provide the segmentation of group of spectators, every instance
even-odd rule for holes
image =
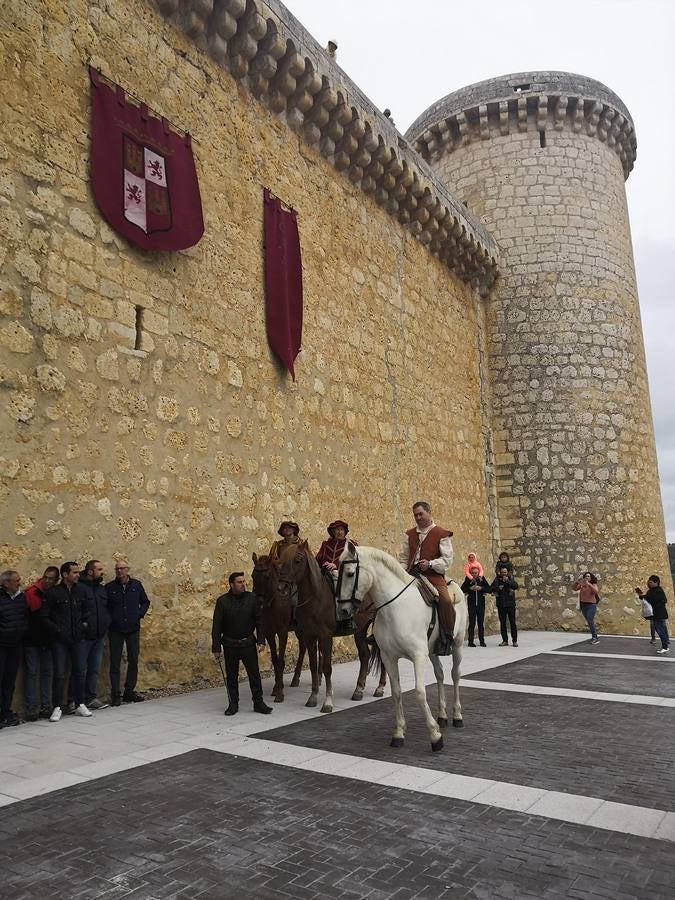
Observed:
[[[141,582],[130,576],[128,560],[118,560],[115,564],[115,579],[104,584],[104,565],[96,559],[87,561],[82,572],[76,561],[64,562],[60,567],[48,566],[41,577],[22,591],[20,574],[13,569],[0,573],[0,728],[19,725],[19,717],[11,708],[18,673],[23,659],[25,720],[33,722],[42,717],[57,723],[65,712],[87,717],[110,705],[96,696],[106,637],[109,641],[111,704],[118,707],[122,702],[140,702],[145,698],[135,690],[137,682],[141,621],[149,609],[150,602]],[[127,669],[123,694],[119,689],[122,653],[126,645]]]
[[[499,618],[502,641],[498,646],[508,646],[507,621],[510,632],[512,646],[517,647],[516,600],[516,591],[520,588],[514,577],[513,565],[507,552],[501,552],[495,564],[495,577],[491,583],[485,578],[483,567],[475,553],[469,553],[464,568],[465,577],[460,589],[467,595],[469,620],[468,635],[468,647],[475,647],[475,631],[477,626],[480,647],[486,647],[484,629],[486,594],[494,594]]]

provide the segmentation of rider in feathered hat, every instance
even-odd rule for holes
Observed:
[[[330,539],[324,541],[319,551],[316,556],[317,563],[326,571],[332,573],[337,572],[339,558],[344,550],[346,544],[349,527],[346,521],[336,520],[328,525],[327,529]],[[357,542],[352,540],[352,543],[356,545]]]

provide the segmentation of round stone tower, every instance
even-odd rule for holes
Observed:
[[[452,93],[430,107],[410,128],[406,137],[461,201],[488,226],[501,248],[501,269],[486,308],[486,315],[500,537],[504,549],[511,552],[527,598],[523,625],[557,627],[579,624],[569,577],[587,568],[600,573],[603,599],[598,616],[604,629],[629,633],[642,626],[633,589],[653,571],[667,578],[669,570],[624,181],[636,160],[636,138],[630,114],[619,98],[599,82],[569,73],[537,71],[495,78]]]

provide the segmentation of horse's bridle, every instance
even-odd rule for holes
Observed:
[[[356,592],[358,588],[360,569],[360,562],[358,552],[355,550],[355,559],[342,560],[339,568],[338,581],[336,591],[336,595],[338,602],[345,603],[349,602],[353,603],[356,607],[360,606],[361,602],[356,596]],[[344,599],[341,596],[341,588],[344,568],[345,564],[356,565],[356,570],[353,583],[351,597]],[[411,585],[417,581],[417,577],[413,577],[395,596],[381,604],[374,607],[375,611],[374,616],[383,608],[398,599]]]

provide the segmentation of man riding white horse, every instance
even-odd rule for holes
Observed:
[[[329,580],[334,595],[337,591],[339,560],[346,546],[349,527],[347,522],[339,519],[332,522],[326,527],[330,537],[322,543],[320,549],[315,558],[325,576]],[[342,609],[336,606],[336,635],[349,634],[353,633],[353,622],[351,616],[342,615]],[[352,539],[352,543],[357,546],[357,542]]]
[[[399,555],[400,564],[411,574],[420,574],[434,586],[438,593],[439,635],[434,651],[436,655],[450,655],[456,615],[453,601],[450,596],[446,581],[446,573],[452,563],[454,553],[451,538],[453,532],[436,525],[431,514],[430,504],[425,501],[418,501],[413,505],[412,510],[417,526],[405,532]]]

